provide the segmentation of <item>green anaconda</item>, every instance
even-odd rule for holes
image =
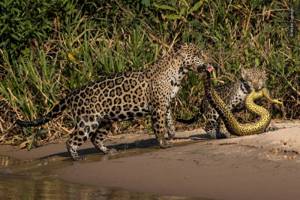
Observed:
[[[273,100],[270,96],[268,90],[265,88],[259,91],[252,91],[246,98],[245,103],[246,109],[255,114],[261,118],[256,122],[244,124],[239,123],[234,116],[230,110],[229,110],[224,102],[213,88],[211,82],[211,75],[214,70],[213,66],[208,65],[206,69],[206,77],[204,83],[205,93],[208,99],[210,104],[215,108],[221,117],[227,129],[231,134],[240,136],[247,135],[259,134],[264,132],[270,123],[271,119],[271,115],[268,110],[261,106],[257,105],[254,101],[263,97],[267,98],[271,103],[282,104],[279,100]]]

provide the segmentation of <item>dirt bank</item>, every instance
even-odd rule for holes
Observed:
[[[103,156],[92,149],[90,144],[86,144],[81,152],[86,155],[86,160],[74,163],[66,156],[64,143],[48,145],[28,152],[3,146],[0,147],[0,154],[23,159],[59,160],[61,162],[66,162],[70,164],[50,170],[49,174],[57,176],[64,180],[72,182],[99,186],[123,188],[132,191],[192,197],[200,197],[214,199],[298,199],[300,195],[299,185],[300,181],[300,122],[295,123],[277,123],[276,125],[283,129],[259,135],[219,140],[206,140],[202,131],[196,130],[178,134],[181,139],[177,140],[187,143],[192,138],[197,140],[191,144],[177,145],[172,148],[163,150],[153,147],[154,142],[149,135],[130,136],[126,135],[113,139],[110,143],[119,149],[119,153],[114,156]]]

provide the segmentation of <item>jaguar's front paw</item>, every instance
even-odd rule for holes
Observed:
[[[228,138],[231,136],[227,134],[230,134],[228,133],[223,132],[212,130],[214,131],[209,131],[207,134],[210,140],[211,139],[221,139]]]
[[[171,140],[175,138],[175,132],[172,132],[168,133],[168,138],[166,139]]]
[[[71,156],[73,161],[80,161],[85,160],[85,157],[77,154],[72,154]]]
[[[173,146],[172,143],[168,142],[164,139],[163,139],[159,140],[159,142],[160,148],[164,148],[163,149],[172,147]]]
[[[221,139],[230,138],[230,134],[227,132],[217,132],[216,137],[216,139]]]
[[[109,148],[107,154],[110,155],[115,155],[119,152],[117,150],[113,148]]]

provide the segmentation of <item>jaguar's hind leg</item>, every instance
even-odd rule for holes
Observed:
[[[86,132],[80,129],[76,128],[75,129],[72,134],[71,134],[69,139],[68,139],[66,143],[67,149],[71,156],[73,160],[80,160],[81,158],[78,153],[77,150],[79,146],[80,146],[87,140],[88,136],[88,132]]]
[[[75,129],[66,143],[67,149],[71,156],[74,160],[80,160],[81,158],[78,154],[77,149],[96,131],[98,127],[98,123],[96,122],[90,121],[89,123],[85,123],[85,121],[83,120],[76,125]]]
[[[221,118],[219,117],[217,120],[216,136],[216,139],[219,139],[230,138],[230,134],[227,130]]]
[[[219,115],[216,110],[209,106],[204,114],[206,122],[205,125],[204,129],[210,138],[215,139],[222,138],[220,132],[220,127],[219,122],[220,124]]]
[[[97,149],[104,153],[104,154],[113,153],[117,150],[113,149],[111,149],[107,148],[104,144],[104,140],[108,137],[109,132],[112,128],[112,123],[108,123],[98,128],[91,136],[91,141],[95,147]]]

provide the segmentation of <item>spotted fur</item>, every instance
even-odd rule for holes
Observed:
[[[176,95],[181,85],[181,81],[189,70],[196,71],[198,66],[203,64],[203,58],[201,53],[195,45],[190,44],[186,44],[181,46],[176,50],[163,57],[152,66],[142,71],[118,73],[74,91],[69,95],[63,99],[48,113],[42,118],[31,121],[24,121],[18,120],[17,124],[24,127],[41,125],[49,121],[62,113],[66,108],[70,109],[76,123],[75,130],[70,136],[67,142],[67,148],[74,160],[79,158],[77,151],[78,147],[84,143],[89,137],[95,147],[105,153],[109,150],[104,146],[103,141],[111,127],[113,121],[118,121],[129,120],[151,114],[153,129],[160,147],[165,148],[169,146],[164,137],[166,132],[171,139],[174,135],[175,131],[173,124],[170,105],[172,100]]]
[[[233,83],[229,83],[229,84],[219,87],[215,89],[226,104],[229,110],[233,112],[237,112],[244,109],[246,96],[253,90],[257,91],[262,89],[266,84],[266,80],[267,80],[265,71],[257,68],[253,68],[245,69],[241,68],[241,79]],[[220,129],[221,129],[222,121],[218,113],[210,104],[207,98],[205,96],[201,103],[199,111],[195,116],[188,120],[177,119],[177,121],[190,124],[196,122],[202,117],[204,118],[205,124],[204,130],[213,138],[222,138],[227,137],[230,135],[222,133]]]

